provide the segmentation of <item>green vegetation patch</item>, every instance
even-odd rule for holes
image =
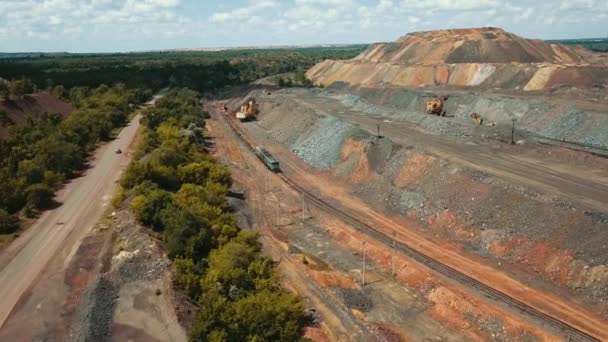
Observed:
[[[65,95],[78,109],[65,119],[58,114],[46,114],[29,117],[25,123],[15,126],[10,126],[7,139],[0,140],[0,218],[0,234],[12,233],[15,229],[13,223],[18,212],[23,211],[28,216],[35,216],[37,212],[52,205],[55,191],[68,179],[84,168],[90,152],[100,141],[109,140],[115,128],[123,126],[129,113],[136,106],[144,102],[148,96],[139,90],[128,90],[122,85],[118,84],[112,87],[103,85],[95,89],[83,88],[73,88]],[[19,95],[24,82],[9,82],[9,93],[2,94],[9,98]]]
[[[241,84],[274,75],[286,73],[302,73],[317,63],[327,59],[346,59],[353,58],[365,49],[368,45],[346,45],[342,46],[290,48],[227,50],[221,51],[174,51],[135,53],[95,54],[0,54],[0,75],[5,79],[29,79],[40,89],[50,89],[60,84],[67,89],[78,86],[96,87],[102,84],[122,83],[131,88],[148,88],[155,91],[165,87],[168,82],[174,87],[187,87],[201,92],[219,89],[225,86]]]
[[[305,321],[305,306],[299,298],[282,288],[274,261],[262,255],[257,233],[238,230],[235,217],[229,210],[226,195],[232,183],[229,171],[217,162],[206,152],[203,130],[207,116],[202,110],[196,93],[186,89],[174,90],[143,113],[144,137],[139,147],[141,158],[130,165],[121,181],[123,198],[133,197],[130,206],[139,221],[161,236],[166,245],[166,249],[175,266],[175,281],[189,297],[199,303],[200,311],[189,333],[192,341],[298,341]]]

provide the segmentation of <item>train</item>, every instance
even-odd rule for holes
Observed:
[[[257,146],[254,151],[256,155],[267,167],[269,169],[273,172],[279,172],[281,171],[279,161],[278,161],[266,150],[262,147]]]

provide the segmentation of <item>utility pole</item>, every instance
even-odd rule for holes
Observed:
[[[280,227],[280,216],[279,199],[277,195],[276,200],[276,205],[277,223],[277,231]]]
[[[301,194],[302,200],[302,223],[301,223],[303,226],[306,216],[306,206],[305,197],[304,193]]]
[[[377,122],[377,137],[380,138],[381,138],[380,131],[380,127],[381,125],[379,119]]]
[[[251,206],[251,210],[252,222],[253,222],[252,226],[254,226],[251,228],[255,228],[255,225],[258,219],[259,219],[257,213],[257,199],[252,199],[254,198],[250,199]]]
[[[365,277],[366,259],[366,250],[365,245],[366,247],[366,241],[363,241],[362,243],[363,255],[362,274],[362,286],[365,286]]]
[[[515,144],[514,138],[515,126],[516,119],[514,117],[512,120],[512,124],[511,139],[511,143],[512,145]]]
[[[391,273],[394,278],[395,275],[395,253],[395,243],[396,245],[395,237],[396,233],[393,231],[392,247],[391,254],[391,263],[392,271]]]

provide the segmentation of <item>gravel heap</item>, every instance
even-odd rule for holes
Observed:
[[[355,129],[352,125],[346,123],[334,117],[328,116],[319,119],[318,123],[319,127],[307,138],[303,141],[294,145],[293,152],[306,162],[311,165],[319,169],[326,170],[335,167],[340,158],[342,144],[346,137],[353,133]]]
[[[372,300],[366,290],[357,289],[337,288],[332,288],[333,291],[349,309],[354,309],[363,312],[367,312],[371,310],[373,306]]]
[[[604,148],[608,147],[608,118],[605,114],[600,122],[595,121],[592,113],[579,110],[572,107],[561,113],[553,120],[540,130],[541,135],[549,138],[559,140],[563,139],[568,142],[573,142],[596,147]]]
[[[328,94],[328,97],[340,101],[343,105],[351,110],[364,113],[370,116],[379,117],[396,120],[409,122],[433,134],[461,138],[468,134],[471,128],[466,126],[460,127],[452,120],[429,115],[423,112],[405,109],[398,109],[381,107],[371,104],[359,96],[352,94]]]
[[[81,334],[77,337],[77,341],[111,341],[111,329],[113,318],[113,313],[118,292],[117,288],[111,281],[103,277],[97,280],[85,296],[80,304],[79,317],[83,322]]]
[[[114,309],[121,287],[129,283],[140,281],[148,281],[160,278],[170,267],[170,262],[162,253],[158,245],[147,234],[144,227],[137,223],[129,210],[125,209],[117,212],[114,220],[114,229],[116,233],[115,248],[119,246],[119,257],[106,256],[112,259],[109,271],[101,275],[86,292],[79,306],[75,320],[82,323],[82,329],[74,339],[78,341],[111,341],[111,333]]]
[[[581,144],[604,149],[608,148],[608,117],[604,113],[584,110],[572,104],[557,104],[543,99],[521,98],[507,96],[482,94],[471,92],[450,95],[445,106],[446,112],[451,117],[438,117],[424,113],[424,104],[433,95],[429,93],[400,89],[370,89],[366,88],[356,89],[341,87],[332,87],[332,89],[313,92],[313,95],[338,100],[347,108],[371,116],[412,123],[432,134],[460,138],[464,138],[479,132],[486,136],[494,136],[499,139],[510,138],[512,119],[516,119],[516,130],[531,133],[538,137]],[[496,126],[474,126],[470,118],[471,113],[478,113],[484,120],[484,124],[494,123]]]

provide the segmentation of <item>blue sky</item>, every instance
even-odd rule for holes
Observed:
[[[195,0],[0,0],[0,52],[33,51],[105,52],[181,48],[342,43],[390,41],[408,32],[435,29],[486,26],[497,26],[526,37],[550,39],[555,38],[604,37],[608,34],[608,0],[235,0],[217,1]]]

